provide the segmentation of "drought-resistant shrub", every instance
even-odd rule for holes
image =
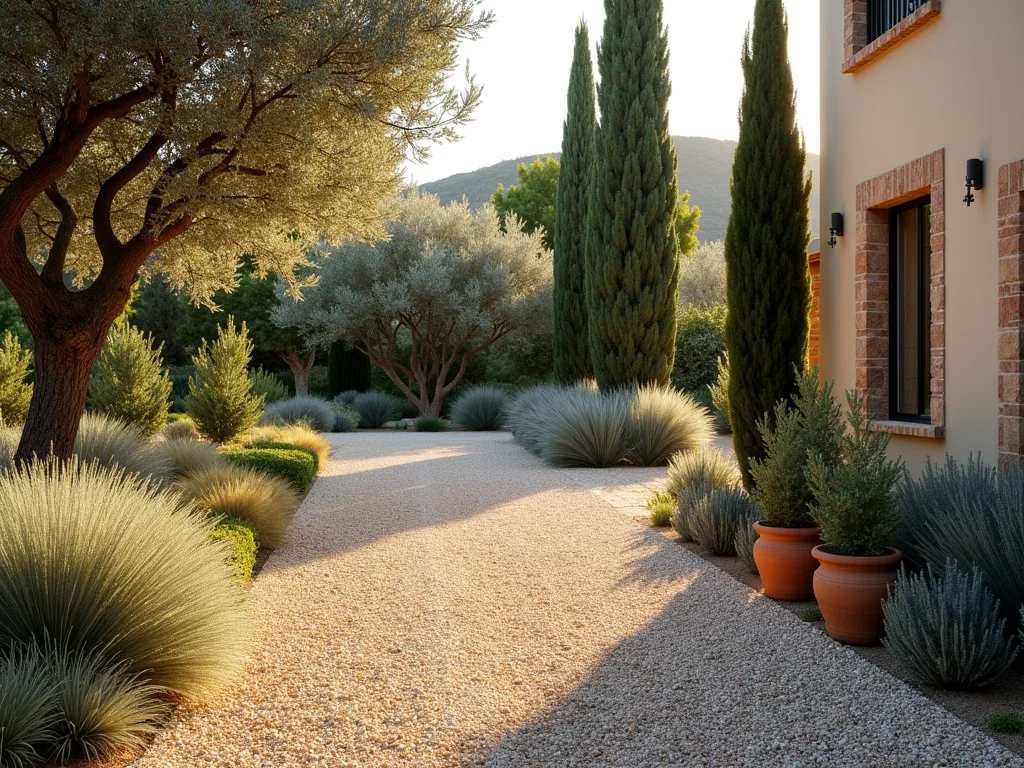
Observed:
[[[714,488],[734,488],[740,483],[739,470],[734,462],[717,448],[708,447],[701,450],[686,452],[672,457],[669,463],[666,490],[672,497],[678,497],[684,490],[707,483]]]
[[[114,470],[55,462],[33,463],[0,478],[0,616],[0,648],[12,643],[53,643],[80,657],[100,654],[106,664],[121,664],[128,675],[144,675],[147,681],[185,698],[200,697],[234,680],[243,668],[249,639],[242,594],[224,562],[226,551],[208,540],[212,524],[206,515],[182,505],[178,497],[157,491],[139,479]]]
[[[288,527],[299,506],[300,500],[293,488],[285,481],[254,469],[230,465],[199,472],[182,480],[178,485],[182,495],[200,508],[220,518],[233,518],[249,522],[256,528],[259,545],[273,548],[281,546],[286,540]]]
[[[230,316],[226,324],[218,328],[218,338],[212,343],[205,339],[193,359],[196,374],[189,377],[189,393],[185,400],[185,408],[202,434],[216,443],[228,442],[257,423],[263,411],[263,399],[252,393],[252,383],[248,374],[248,367],[253,349],[244,321],[238,329]]]
[[[251,580],[259,545],[258,532],[255,526],[247,520],[231,517],[226,517],[219,521],[211,533],[211,539],[215,541],[225,541],[231,550],[228,560],[239,581],[243,583]]]
[[[543,434],[538,412],[541,405],[546,399],[555,397],[571,388],[563,385],[546,384],[533,387],[518,392],[506,405],[504,417],[505,423],[512,431],[515,440],[524,446],[527,450],[536,455],[540,454],[540,442]]]
[[[399,404],[397,399],[386,393],[374,391],[358,394],[352,404],[360,416],[360,427],[372,429],[381,428],[388,422],[394,419]]]
[[[1024,498],[1024,470],[1008,469],[996,476],[995,469],[972,456],[964,466],[949,457],[944,466],[937,468],[929,463],[916,482],[907,473],[900,488],[898,505],[903,523],[898,545],[914,563],[928,563],[939,573],[949,558],[965,565],[976,565],[981,569],[985,582],[1001,601],[1007,612],[1014,606],[1024,605]]]
[[[648,500],[646,505],[650,515],[651,525],[657,527],[663,527],[671,524],[671,517],[677,502],[665,491],[658,491],[653,497]]]
[[[694,540],[713,555],[720,556],[730,556],[736,554],[735,545],[738,528],[755,514],[754,505],[745,491],[739,488],[715,488],[700,502],[693,505],[687,517],[689,530]]]
[[[234,466],[247,467],[287,481],[295,489],[302,492],[314,481],[317,472],[316,459],[307,451],[299,449],[288,449],[246,448],[222,450],[221,455]]]
[[[266,371],[260,366],[249,374],[252,394],[257,397],[262,396],[264,405],[270,405],[285,400],[289,397],[288,389],[277,376]]]
[[[159,431],[159,438],[164,441],[192,441],[201,440],[201,436],[196,428],[194,422],[186,416],[183,418],[170,421]]]
[[[883,643],[893,656],[918,680],[933,686],[949,688],[973,688],[985,686],[1005,672],[1017,655],[1013,641],[1005,635],[1006,619],[1000,617],[999,602],[985,586],[980,570],[976,566],[969,572],[962,570],[954,561],[949,561],[940,577],[930,566],[919,574],[909,573],[904,566],[883,607],[886,633]]]
[[[449,430],[448,424],[442,419],[434,417],[420,417],[414,422],[413,427],[414,431],[421,432],[441,432]]]
[[[335,417],[334,425],[332,431],[338,433],[351,432],[357,429],[360,423],[360,413],[351,406],[340,404],[336,401],[333,406]]]
[[[105,755],[141,750],[156,732],[158,725],[168,713],[164,689],[146,682],[141,676],[127,672],[122,665],[109,665],[98,655],[85,656],[57,649],[50,652],[51,673],[57,694],[57,718],[54,744],[50,751],[57,760],[64,762],[76,759],[93,760]]]
[[[674,386],[687,393],[695,395],[705,392],[718,381],[718,366],[725,353],[724,331],[726,311],[724,305],[706,308],[690,307],[680,312],[678,319],[675,361],[671,379]]]
[[[678,500],[670,516],[670,522],[673,528],[683,541],[689,542],[695,540],[690,523],[690,519],[697,507],[704,504],[714,488],[709,482],[704,481],[697,484],[686,487],[678,495]]]
[[[75,455],[84,463],[96,462],[103,467],[118,467],[142,477],[160,481],[167,477],[170,468],[165,455],[152,444],[134,427],[101,415],[85,413],[81,420],[75,442]]]
[[[479,386],[468,390],[455,401],[451,411],[452,422],[461,429],[473,431],[487,431],[498,430],[503,426],[507,395],[504,389],[488,386]]]
[[[680,259],[679,304],[681,310],[697,307],[705,309],[717,306],[723,306],[727,303],[726,286],[726,270],[723,240],[703,242],[687,257]]]
[[[197,472],[225,464],[224,460],[214,444],[208,442],[196,440],[163,440],[154,444],[155,450],[163,456],[167,463],[170,476],[176,480],[193,475]]]
[[[994,714],[988,717],[986,721],[987,725],[993,732],[1007,734],[1015,734],[1024,732],[1024,719],[1015,713],[1011,712],[1003,712]]]
[[[752,504],[749,517],[738,524],[734,544],[737,557],[741,560],[750,572],[755,574],[759,573],[753,554],[753,549],[759,535],[751,526],[760,519],[760,510]]]
[[[904,470],[900,459],[890,460],[886,456],[889,434],[871,430],[871,420],[866,416],[864,396],[852,390],[847,395],[847,420],[851,429],[839,435],[839,461],[830,464],[821,462],[817,456],[812,454],[808,468],[808,482],[814,496],[810,511],[812,519],[820,526],[823,549],[831,553],[849,556],[882,556],[892,544],[899,526],[894,489]]]
[[[536,411],[540,456],[548,464],[559,467],[608,467],[620,463],[628,452],[629,396],[619,392],[604,393],[577,387],[549,391],[538,404]]]
[[[726,432],[730,431],[728,390],[729,386],[729,367],[727,354],[723,354],[718,363],[718,370],[717,381],[708,388],[713,408],[715,412],[716,423],[720,432]]]
[[[245,449],[262,449],[292,451],[300,451],[309,455],[314,461],[315,466],[319,469],[320,463],[318,453],[312,449],[281,441],[275,440],[257,440],[253,441],[246,441]]]
[[[48,661],[36,647],[13,646],[8,643],[0,652],[0,765],[4,768],[26,768],[39,762],[53,743],[56,735],[56,695]]]
[[[816,368],[810,372],[798,376],[798,392],[792,410],[784,400],[776,404],[774,419],[763,418],[758,422],[766,458],[750,460],[750,472],[755,484],[751,492],[766,521],[775,526],[790,528],[809,527],[814,524],[810,514],[810,506],[815,500],[806,474],[811,454],[825,472],[839,461],[839,437],[843,432],[841,409],[832,396],[832,382],[819,382]]]
[[[811,623],[821,621],[823,620],[823,615],[819,607],[815,606],[804,609],[801,614],[801,619],[806,622]]]
[[[89,384],[88,402],[91,410],[135,427],[142,435],[149,437],[156,434],[167,422],[171,384],[168,373],[163,367],[162,344],[153,349],[153,338],[127,323],[111,327],[103,348],[92,369]]]
[[[3,340],[0,344],[0,423],[8,425],[18,425],[24,422],[30,406],[33,388],[27,380],[32,360],[32,352],[27,349],[23,350],[17,337],[8,330],[4,332]]]
[[[330,402],[321,398],[312,396],[297,396],[292,398],[272,404],[265,409],[265,421],[270,424],[294,424],[303,423],[320,432],[329,432],[333,430],[335,421],[335,412]]]
[[[335,396],[334,401],[335,403],[348,406],[352,405],[357,397],[362,393],[356,390],[347,390]]]
[[[297,448],[308,451],[314,456],[318,470],[323,470],[329,458],[331,447],[330,441],[318,432],[314,431],[304,424],[293,424],[285,426],[267,426],[257,427],[250,430],[241,438],[240,443],[243,447],[258,447],[257,443],[272,442],[286,444],[292,448]]]
[[[627,441],[629,446],[627,458],[631,463],[641,466],[654,466],[666,464],[674,454],[703,449],[713,436],[713,422],[708,411],[690,396],[670,388],[664,388],[653,385],[644,385],[631,392],[628,409]]]

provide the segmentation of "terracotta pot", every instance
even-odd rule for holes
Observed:
[[[760,535],[753,547],[753,554],[764,588],[765,595],[776,600],[789,601],[808,601],[813,599],[813,575],[819,563],[811,556],[811,551],[821,543],[819,527],[791,528],[772,526],[762,522],[755,522],[752,527]]]
[[[825,621],[827,633],[833,638],[844,643],[863,645],[874,645],[879,643],[884,634],[882,603],[887,593],[887,587],[895,582],[902,555],[897,549],[889,548],[889,554],[875,557],[844,556],[828,553],[819,546],[814,548],[813,555],[820,564],[813,577],[814,593]]]

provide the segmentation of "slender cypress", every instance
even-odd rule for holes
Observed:
[[[670,94],[668,39],[663,22],[662,0],[605,0],[606,20],[597,62],[601,79],[597,95],[602,120],[596,132],[596,156],[589,214],[586,288],[591,356],[597,381],[602,390],[643,382],[667,385],[674,362],[676,325],[676,299],[679,271],[675,223],[678,198],[675,148],[668,129],[668,102]]]
[[[557,379],[568,383],[591,377],[593,373],[590,356],[584,281],[585,269],[585,244],[590,185],[594,159],[594,135],[596,127],[594,85],[588,26],[582,20],[575,32],[575,46],[568,91],[568,114],[563,126],[561,165],[557,194],[554,252],[554,365]]]
[[[781,0],[756,0],[753,31],[746,34],[742,56],[745,85],[739,112],[740,131],[731,180],[732,207],[725,243],[728,306],[726,341],[730,367],[729,408],[736,452],[745,482],[750,488],[749,459],[763,457],[765,451],[755,422],[773,412],[778,400],[792,400],[797,388],[796,371],[806,369],[811,295],[808,265],[810,177],[805,177],[806,146],[796,124],[795,94],[787,50],[788,25]]]

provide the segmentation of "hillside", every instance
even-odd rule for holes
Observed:
[[[674,137],[678,159],[678,175],[680,188],[691,190],[691,203],[702,208],[702,217],[698,237],[704,241],[724,238],[730,210],[729,181],[736,142],[697,137]],[[507,187],[517,183],[516,169],[519,162],[531,162],[536,157],[531,155],[501,162],[472,172],[453,175],[440,180],[420,185],[422,191],[438,195],[443,203],[466,197],[474,208],[489,201],[499,183]],[[818,235],[818,195],[817,182],[820,170],[820,159],[818,155],[808,154],[808,166],[813,172],[815,183],[811,199],[811,230]],[[544,158],[549,153],[557,159],[559,152],[552,152],[539,155]]]

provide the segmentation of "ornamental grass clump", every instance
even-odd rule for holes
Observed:
[[[226,549],[208,541],[213,524],[206,514],[184,505],[177,495],[157,491],[138,478],[116,470],[54,462],[34,462],[0,478],[0,616],[0,647],[52,643],[77,657],[99,656],[106,665],[120,665],[126,675],[137,675],[179,697],[199,699],[235,680],[243,669],[249,645],[249,631],[242,593],[225,563]]]
[[[949,457],[941,468],[928,464],[919,479],[913,480],[906,474],[898,494],[898,506],[902,520],[899,545],[913,562],[919,565],[928,564],[940,572],[948,559],[980,568],[987,585],[1006,607],[1024,605],[1024,491],[1024,471],[1012,467],[996,475],[996,469],[971,456],[964,466]]]
[[[233,317],[229,316],[226,324],[219,327],[217,339],[211,343],[205,339],[193,359],[195,374],[189,377],[189,393],[185,400],[185,409],[202,435],[216,443],[227,443],[256,424],[263,412],[263,398],[253,393],[248,371],[253,345],[244,322],[237,329]]]
[[[847,418],[850,429],[838,435],[839,459],[825,461],[812,452],[808,469],[808,483],[814,497],[810,510],[811,517],[821,528],[822,547],[827,552],[843,556],[871,557],[885,555],[895,537],[900,523],[896,510],[895,487],[903,472],[902,460],[888,460],[886,453],[890,435],[871,430],[871,421],[865,413],[865,398],[855,390],[846,393],[848,407]]]
[[[626,456],[629,449],[629,396],[621,392],[602,393],[577,387],[571,387],[546,394],[537,405],[538,435],[540,456],[548,464],[558,467],[609,467],[620,463]]]
[[[398,409],[398,401],[392,395],[382,392],[372,391],[359,394],[353,401],[352,405],[360,415],[360,427],[372,429],[382,428],[388,422],[393,420]]]
[[[27,416],[32,396],[33,386],[27,381],[32,361],[32,351],[27,349],[23,350],[17,337],[9,330],[4,332],[3,340],[0,344],[0,424],[11,425],[23,424]]]
[[[336,400],[333,406],[335,417],[334,425],[332,431],[336,433],[344,433],[356,431],[360,424],[360,414],[355,408],[349,405],[339,404]]]
[[[735,546],[738,529],[742,525],[756,513],[756,509],[746,492],[740,488],[716,488],[693,505],[688,517],[688,526],[693,539],[711,554],[717,556],[731,556],[736,554]]]
[[[168,423],[162,428],[158,434],[158,438],[162,441],[197,441],[202,439],[192,420],[188,416]]]
[[[666,491],[659,491],[652,497],[647,502],[646,506],[650,514],[651,525],[655,527],[663,527],[671,525],[671,517],[676,505],[674,499]]]
[[[704,448],[714,434],[713,419],[709,412],[692,397],[671,388],[651,384],[638,387],[629,394],[627,440],[629,447],[626,458],[636,466],[657,466],[666,464],[673,455]]]
[[[197,507],[218,518],[234,518],[246,521],[255,527],[261,545],[275,549],[286,542],[288,528],[302,500],[288,482],[251,468],[228,465],[201,471],[181,480],[179,486],[181,494]]]
[[[839,461],[839,438],[843,433],[842,412],[832,395],[833,383],[819,381],[817,368],[798,377],[798,392],[792,409],[784,400],[776,405],[773,419],[762,418],[757,424],[765,447],[765,459],[750,458],[750,474],[755,484],[750,494],[761,510],[765,523],[782,528],[806,528],[815,525],[809,510],[815,499],[808,480],[809,456],[814,455],[821,471],[826,472]]]
[[[696,512],[698,507],[704,505],[714,489],[713,485],[707,481],[702,481],[696,484],[688,486],[679,494],[677,503],[670,517],[670,524],[683,541],[688,542],[694,541],[694,537],[690,522],[691,518]]]
[[[166,425],[172,387],[168,372],[163,366],[162,344],[153,347],[153,338],[127,323],[110,328],[104,346],[92,369],[89,383],[88,402],[90,410],[132,426],[145,437],[152,437]]]
[[[25,768],[40,763],[54,743],[57,733],[57,697],[48,660],[36,647],[8,644],[0,652],[0,765],[4,768]]]
[[[335,396],[334,403],[347,406],[351,406],[355,400],[355,399],[362,393],[356,390],[347,390]]]
[[[74,447],[75,456],[84,464],[96,463],[105,468],[119,468],[159,483],[168,477],[171,468],[165,455],[133,426],[98,414],[86,413],[81,419]]]
[[[963,570],[953,561],[948,561],[941,576],[929,566],[919,574],[909,573],[904,566],[883,607],[886,633],[883,643],[893,656],[920,682],[943,688],[976,688],[988,685],[1007,670],[1018,654],[1014,641],[1006,636],[1006,618],[1000,616],[1000,602],[986,587],[980,570],[976,565],[970,572]]]
[[[503,416],[508,398],[506,393],[502,388],[487,386],[477,386],[467,391],[456,400],[451,409],[451,418],[454,425],[461,429],[472,431],[490,431],[499,430],[504,424]]]
[[[675,455],[671,458],[668,468],[668,481],[665,490],[672,496],[678,498],[684,490],[706,483],[713,488],[734,488],[740,484],[741,478],[737,464],[715,447],[707,447],[701,450],[693,451]]]
[[[305,424],[319,432],[330,432],[334,429],[335,417],[335,412],[329,401],[313,396],[297,396],[267,406],[264,413],[264,422],[270,425]]]
[[[419,417],[413,424],[413,430],[417,432],[441,432],[448,431],[449,427],[447,422],[442,419],[435,417]]]
[[[154,444],[154,449],[163,456],[167,464],[170,477],[175,480],[189,477],[200,471],[223,465],[225,463],[216,446],[209,442],[194,440],[163,440]]]
[[[569,386],[547,384],[535,386],[521,391],[511,398],[506,407],[504,419],[506,424],[512,431],[514,439],[535,456],[540,454],[541,441],[544,435],[539,417],[539,409],[543,403],[571,389]]]

